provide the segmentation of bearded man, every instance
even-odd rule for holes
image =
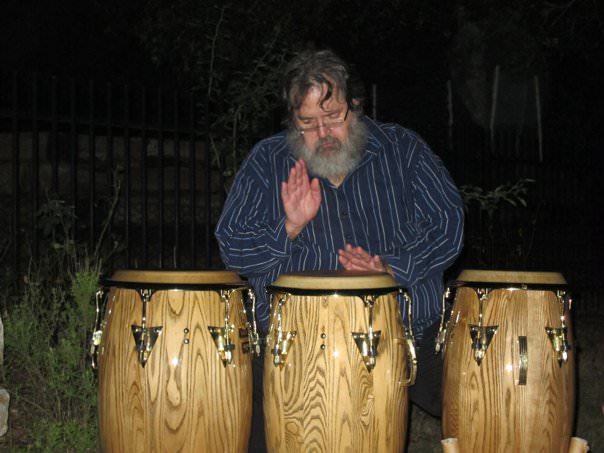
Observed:
[[[440,373],[430,371],[441,364],[431,347],[440,315],[444,270],[454,262],[462,247],[463,209],[458,191],[440,160],[417,134],[396,124],[382,124],[362,115],[363,97],[362,85],[345,62],[330,50],[301,52],[291,62],[284,73],[282,94],[287,110],[287,130],[259,142],[251,151],[239,170],[229,194],[216,230],[222,258],[226,267],[246,277],[254,287],[257,300],[256,318],[263,329],[267,327],[269,308],[265,290],[282,272],[337,270],[366,270],[388,272],[408,290],[413,301],[413,326],[419,349],[417,382],[410,390],[410,399],[434,415],[440,415]],[[422,350],[428,358],[422,361]]]

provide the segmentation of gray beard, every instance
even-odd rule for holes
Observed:
[[[357,166],[363,155],[367,141],[368,130],[365,124],[354,115],[348,126],[348,136],[346,141],[342,142],[330,135],[318,140],[315,150],[311,150],[305,145],[303,136],[296,130],[290,129],[287,135],[287,142],[294,157],[305,161],[310,172],[316,176],[328,179],[346,176]],[[333,149],[322,149],[321,144],[332,143],[336,145]]]

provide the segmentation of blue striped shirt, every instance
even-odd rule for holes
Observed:
[[[285,217],[280,192],[281,182],[287,180],[291,167],[297,162],[288,149],[285,132],[264,139],[251,150],[235,178],[216,229],[221,255],[226,267],[246,277],[254,288],[257,300],[257,321],[266,329],[269,315],[269,306],[265,290],[282,272],[341,269],[337,253],[346,243],[363,248],[373,255],[378,255],[391,267],[398,283],[408,289],[413,302],[413,325],[415,333],[421,336],[421,331],[439,318],[443,288],[443,271],[455,261],[462,248],[463,224],[463,205],[457,190],[442,162],[416,133],[395,124],[380,124],[364,116],[368,129],[367,149],[358,165],[337,188],[326,179],[320,179],[322,199],[318,214],[302,231],[295,240],[289,240],[285,228]]]

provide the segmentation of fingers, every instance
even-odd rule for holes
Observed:
[[[373,256],[371,255],[361,247],[354,247],[347,243],[346,246],[338,251],[338,258],[345,270],[360,270],[385,272],[386,268],[381,259],[378,255]]]
[[[288,179],[286,182],[288,190],[290,196],[296,193],[303,193],[307,191],[309,187],[309,178],[307,169],[306,164],[303,160],[298,160],[292,168],[291,168]]]
[[[295,238],[308,223],[316,216],[321,204],[321,191],[320,182],[316,177],[310,182],[306,165],[303,160],[298,160],[290,170],[288,180],[281,183],[281,195],[286,221],[286,229],[290,238]]]
[[[290,197],[289,193],[289,189],[288,185],[284,180],[281,184],[281,196],[284,203],[285,204],[289,201]]]
[[[317,197],[320,198],[321,196],[320,182],[319,182],[318,178],[314,178],[310,183],[310,188],[311,196],[316,199]]]

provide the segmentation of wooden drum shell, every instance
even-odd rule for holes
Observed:
[[[478,271],[467,271],[458,278],[462,284],[471,284],[457,289],[445,343],[443,375],[443,405],[442,426],[444,438],[458,438],[460,451],[501,452],[567,452],[573,427],[575,396],[575,374],[574,351],[570,349],[567,362],[560,364],[546,331],[546,327],[560,328],[561,324],[562,304],[556,293],[556,284],[563,288],[565,281],[559,274],[545,273],[514,273]],[[499,326],[479,366],[474,358],[468,326],[479,324],[479,299],[475,287],[491,288],[483,305],[483,326]],[[524,386],[520,384],[521,363],[519,349],[520,337],[525,337],[527,352],[526,380]],[[564,319],[567,330],[567,342],[572,345],[573,341],[570,315],[567,308]],[[522,289],[524,284],[537,289]]]
[[[108,452],[197,452],[202,451],[247,452],[251,421],[252,371],[247,335],[239,335],[246,325],[242,302],[243,283],[235,274],[218,271],[179,272],[147,271],[120,271],[113,275],[105,311],[103,335],[99,351],[99,422],[102,450]],[[138,289],[161,285],[151,297],[147,310],[147,326],[163,326],[144,368],[139,361],[131,326],[141,324],[142,300]],[[229,298],[231,324],[235,327],[232,337],[235,347],[232,364],[223,365],[207,326],[224,326],[225,312],[219,293],[221,285],[226,289],[242,286],[241,290],[234,290]],[[206,284],[213,289],[202,289]]]
[[[408,374],[405,334],[401,321],[395,288],[374,300],[373,329],[381,332],[375,368],[369,373],[351,332],[368,332],[367,312],[360,296],[342,294],[341,288],[355,289],[354,273],[324,274],[320,277],[302,273],[279,278],[272,287],[272,312],[264,368],[264,406],[267,447],[269,452],[336,452],[353,451],[382,452],[400,452],[404,450],[407,426],[408,398],[405,380]],[[282,330],[297,332],[283,366],[274,366],[272,350],[276,333],[275,316],[277,300],[282,297],[288,297],[282,308]],[[311,295],[291,294],[292,288],[302,291],[311,288],[318,290]],[[397,286],[388,276],[386,285]],[[357,286],[367,286],[366,282],[356,281]],[[365,291],[367,295],[373,292],[371,288]]]

